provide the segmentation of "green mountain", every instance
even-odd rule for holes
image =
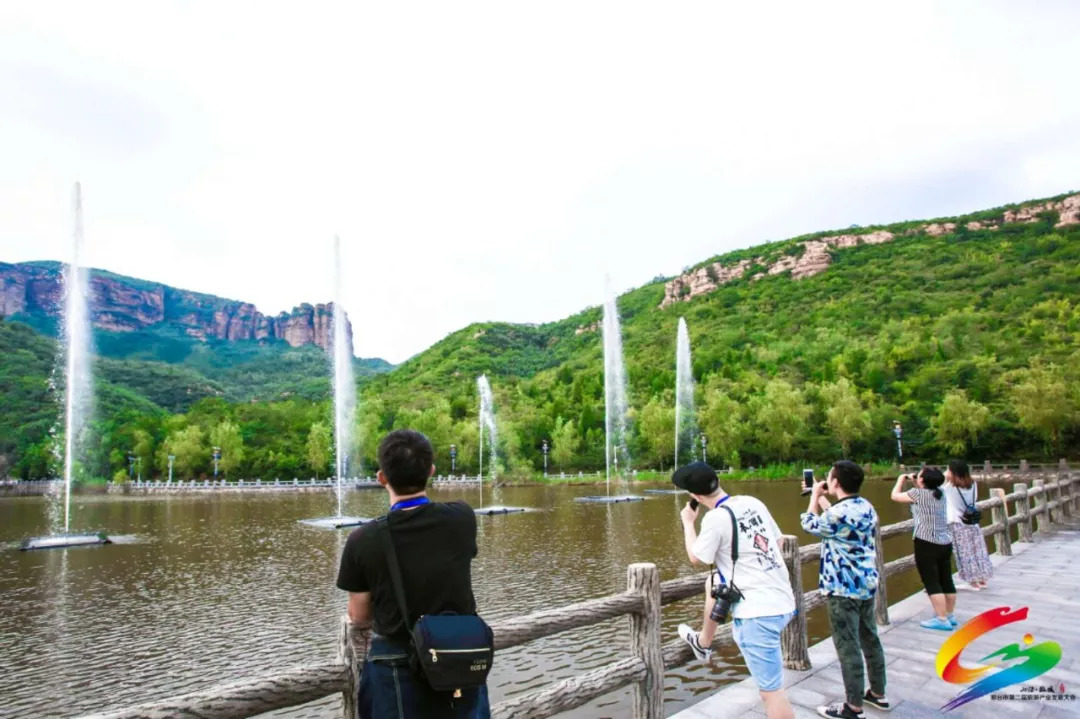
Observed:
[[[633,418],[629,452],[634,468],[668,468],[674,449],[674,358],[677,321],[685,316],[691,335],[699,423],[708,441],[709,460],[739,465],[830,460],[843,454],[864,460],[894,458],[893,420],[903,422],[906,460],[939,461],[951,455],[1000,460],[1063,454],[1076,445],[1080,420],[1080,195],[1073,194],[950,218],[810,234],[713,257],[673,278],[659,278],[618,298]],[[522,473],[542,467],[541,443],[549,441],[553,469],[588,470],[604,466],[604,420],[600,308],[589,308],[569,318],[542,325],[478,323],[457,331],[396,368],[361,379],[357,456],[369,468],[379,435],[394,427],[413,426],[433,438],[440,470],[450,467],[449,445],[457,445],[457,470],[476,471],[476,375],[487,373],[495,390],[503,471]],[[101,419],[99,455],[88,462],[90,474],[104,475],[123,470],[125,453],[137,445],[148,466],[161,467],[165,451],[190,453],[185,472],[206,472],[209,445],[230,438],[231,471],[246,476],[300,476],[327,472],[326,424],[331,414],[323,384],[306,386],[290,365],[317,367],[316,356],[289,358],[260,344],[203,339],[165,376],[160,363],[124,373],[103,362],[98,377],[119,391],[133,388],[154,405],[184,414],[141,412],[116,400],[118,415]],[[28,462],[38,445],[24,437],[3,450],[22,477],[45,471],[41,463]],[[40,387],[0,361],[0,391],[17,388],[26,402],[41,401]],[[247,402],[265,387],[273,387],[282,401]]]
[[[674,442],[675,339],[679,316],[687,319],[691,338],[698,413],[715,461],[742,463],[821,461],[846,453],[866,460],[895,458],[894,419],[902,423],[909,460],[939,461],[951,455],[997,459],[1054,455],[1075,446],[1080,408],[1080,308],[1080,195],[1066,195],[956,217],[817,233],[724,254],[690,268],[676,278],[659,278],[618,298],[635,429],[629,453],[638,467],[670,466]],[[367,431],[363,447],[371,447],[380,430],[411,423],[473,455],[474,377],[486,372],[492,379],[509,461],[538,468],[542,440],[570,446],[567,468],[595,468],[604,465],[601,308],[591,308],[569,318],[536,327],[488,322],[463,328],[366,386],[364,397],[383,421]],[[449,411],[451,428],[438,418]]]

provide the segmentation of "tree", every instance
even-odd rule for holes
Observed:
[[[332,437],[330,427],[324,422],[316,422],[311,425],[308,435],[306,446],[308,464],[314,472],[317,480],[320,471],[327,469],[332,457]]]
[[[196,425],[192,425],[185,428],[173,431],[166,439],[159,454],[159,464],[164,456],[167,467],[167,455],[175,455],[174,470],[180,478],[189,478],[197,474],[201,467],[205,467],[209,459],[209,450],[205,443],[202,429]]]
[[[236,469],[244,459],[244,445],[239,426],[234,422],[227,420],[223,420],[211,430],[210,441],[213,446],[219,448],[221,452],[219,463],[219,468],[227,478],[230,471]]]
[[[709,443],[708,447],[730,466],[738,468],[741,462],[739,450],[749,428],[745,423],[743,406],[720,389],[718,383],[711,378],[706,384],[703,403],[699,412],[698,419],[702,432],[707,436]]]
[[[132,436],[133,441],[132,452],[139,461],[139,472],[149,474],[153,464],[154,448],[154,443],[153,438],[150,433],[140,428],[133,431]]]
[[[986,406],[968,398],[965,390],[954,390],[946,393],[930,425],[938,443],[953,454],[963,455],[969,444],[973,443],[979,432],[989,424],[990,412]]]
[[[1076,403],[1072,396],[1060,371],[1053,364],[1046,367],[1038,366],[1020,372],[1015,375],[1020,381],[1013,386],[1010,394],[1017,417],[1021,426],[1042,436],[1048,450],[1056,452],[1060,449],[1062,432],[1075,424],[1077,417]]]
[[[675,449],[675,412],[670,393],[659,396],[653,396],[641,411],[638,424],[643,437],[651,448],[655,459],[659,462],[661,471],[664,471],[664,462],[665,458],[673,457]],[[662,401],[664,396],[668,401]]]
[[[552,445],[550,449],[550,455],[552,459],[559,467],[560,471],[564,470],[566,464],[572,460],[579,444],[579,439],[577,435],[575,425],[572,420],[565,422],[561,416],[556,419],[552,435]]]
[[[865,409],[856,389],[847,378],[840,378],[837,382],[821,385],[820,396],[826,407],[826,424],[834,436],[841,444],[843,457],[849,457],[852,442],[862,439],[868,435],[871,429],[870,415]]]
[[[754,402],[754,416],[757,438],[763,447],[781,461],[787,459],[796,440],[805,427],[805,423],[810,411],[803,397],[802,393],[785,380],[777,378],[767,382],[763,395]]]

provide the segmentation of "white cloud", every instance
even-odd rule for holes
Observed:
[[[1080,58],[1074,38],[1080,7],[1070,3],[968,2],[683,3],[414,3],[356,4],[140,3],[5,4],[0,14],[0,258],[10,261],[66,256],[70,184],[83,180],[90,261],[106,269],[256,303],[267,312],[331,298],[331,236],[343,237],[349,310],[358,328],[357,352],[400,361],[471,320],[552,321],[600,300],[605,271],[626,288],[725,250],[812,230],[958,212],[1076,188],[1080,143],[1074,136],[1080,105],[1071,76]]]

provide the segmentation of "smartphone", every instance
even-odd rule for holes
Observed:
[[[800,494],[802,495],[806,495],[811,493],[814,482],[814,473],[812,468],[807,468],[803,470],[803,488]]]
[[[692,510],[697,510],[699,506],[699,502],[695,499],[691,498],[689,502],[690,506]]]

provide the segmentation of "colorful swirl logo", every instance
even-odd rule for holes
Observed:
[[[965,647],[984,634],[1008,624],[1024,620],[1028,617],[1028,607],[1023,607],[1011,612],[1008,607],[998,607],[978,615],[958,629],[942,646],[936,658],[936,671],[946,682],[964,684],[980,679],[943,706],[942,711],[952,710],[992,692],[1036,677],[1048,671],[1058,664],[1062,656],[1061,646],[1057,642],[1048,641],[1032,646],[1034,639],[1030,633],[1023,636],[1024,650],[1016,643],[998,649],[979,660],[982,665],[975,668],[964,667],[960,663],[960,656]],[[982,676],[1002,663],[1023,659],[987,676]],[[987,664],[992,658],[1000,661]]]

